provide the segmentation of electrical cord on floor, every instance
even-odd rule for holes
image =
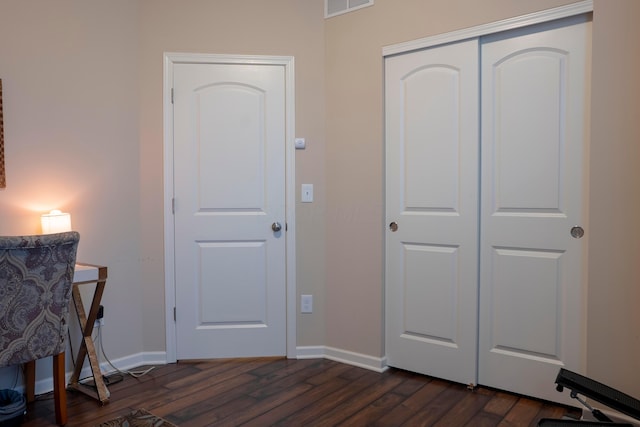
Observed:
[[[67,328],[68,344],[70,353],[72,357],[71,358],[74,369],[75,371],[75,354],[73,350],[72,340],[71,335],[70,328]]]
[[[75,371],[76,365],[76,355],[73,349],[73,341],[71,335],[70,328],[67,328],[67,334],[69,351],[72,356],[71,359],[73,367]],[[85,377],[80,378],[76,381],[84,386],[90,387],[96,389],[95,383],[90,382],[93,380],[93,375],[91,374]],[[120,381],[109,382],[109,378],[103,376],[104,381],[106,385],[112,384]]]
[[[102,341],[101,326],[98,326],[98,330],[97,335],[99,343],[100,350],[105,359],[110,366],[117,372],[123,375],[129,375],[135,378],[139,378],[147,374],[152,371],[156,367],[151,367],[145,370],[139,371],[123,371],[114,366],[113,364],[107,356],[104,350],[104,346]]]

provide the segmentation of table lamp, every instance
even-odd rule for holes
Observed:
[[[42,214],[41,218],[42,234],[51,234],[64,232],[71,231],[71,221],[69,213],[64,213],[59,210],[52,210],[46,214]]]

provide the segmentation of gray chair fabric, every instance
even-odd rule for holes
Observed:
[[[0,237],[0,367],[24,364],[26,401],[32,403],[35,399],[35,364],[37,359],[52,356],[53,366],[54,404],[56,423],[62,426],[67,423],[67,414],[65,384],[65,340],[68,329],[69,309],[79,236],[77,232],[42,235]]]

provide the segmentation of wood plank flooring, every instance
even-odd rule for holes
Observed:
[[[211,426],[371,426],[536,426],[540,418],[580,417],[580,410],[481,387],[471,391],[463,385],[395,369],[380,373],[324,359],[298,360],[259,358],[177,363],[157,367],[147,375],[137,379],[126,375],[122,381],[109,385],[110,402],[104,406],[82,393],[68,391],[69,426],[93,426],[141,407],[182,427]],[[45,395],[29,406],[23,427],[54,426],[53,400],[49,395]],[[111,382],[117,381],[117,376],[109,376]]]

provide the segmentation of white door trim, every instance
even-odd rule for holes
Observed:
[[[588,13],[593,11],[593,0],[584,0],[572,4],[519,16],[451,32],[440,34],[419,39],[383,47],[382,50],[382,56],[384,57],[443,44],[479,37],[499,32],[528,26],[577,15]]]
[[[173,119],[172,88],[174,64],[189,63],[267,64],[285,66],[285,84],[286,180],[286,221],[287,225],[286,242],[286,263],[287,357],[296,358],[296,305],[295,218],[295,150],[294,142],[295,128],[294,56],[262,56],[174,53],[164,53],[163,96],[164,201],[163,205],[164,219],[164,253],[165,289],[166,358],[168,363],[176,362],[177,356],[176,325],[174,319],[175,295],[176,290],[175,279],[175,250],[173,204],[174,191],[173,150]]]

